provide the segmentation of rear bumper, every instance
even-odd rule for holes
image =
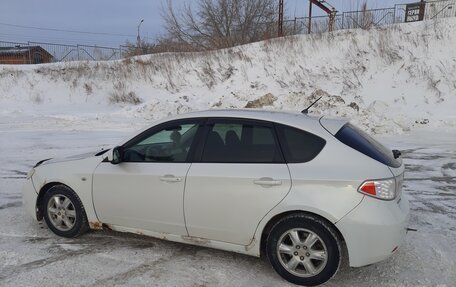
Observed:
[[[37,219],[36,208],[36,204],[38,195],[34,187],[31,179],[27,179],[22,189],[22,195],[23,205],[27,212],[29,214],[35,219]]]
[[[391,201],[384,201],[366,196],[358,206],[348,214],[335,224],[344,237],[348,250],[350,266],[354,267],[358,267],[367,265],[381,261],[391,256],[404,241],[407,231],[408,223],[410,215],[408,199],[402,194],[402,198]]]

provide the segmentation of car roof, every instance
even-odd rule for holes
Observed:
[[[254,119],[263,119],[267,116],[268,120],[274,121],[269,117],[293,117],[298,116],[301,118],[306,118],[315,120],[321,118],[319,117],[311,116],[296,112],[288,111],[269,110],[257,109],[209,109],[211,110],[193,111],[181,114],[175,116],[175,118],[204,117],[234,117]]]
[[[325,126],[329,127],[329,131],[332,133],[340,128],[348,122],[346,119],[338,118],[328,118],[323,116],[314,116],[305,114],[298,112],[257,109],[210,109],[212,110],[194,111],[177,115],[164,119],[160,122],[164,122],[170,120],[190,118],[211,117],[217,117],[236,118],[269,121],[297,127],[311,131],[316,129],[320,130],[321,127],[320,122],[324,117]]]

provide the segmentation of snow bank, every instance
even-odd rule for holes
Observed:
[[[0,65],[0,118],[26,118],[31,122],[45,118],[53,124],[70,123],[91,126],[97,121],[101,126],[143,122],[176,113],[213,108],[235,108],[251,106],[269,109],[302,110],[318,97],[323,96],[322,100],[310,111],[314,114],[324,114],[347,117],[373,133],[398,133],[419,127],[456,126],[456,32],[456,18],[449,18],[410,24],[401,24],[382,29],[370,30],[345,30],[332,33],[295,36],[261,42],[234,48],[202,53],[170,53],[144,56],[112,62],[79,62],[15,66]]]

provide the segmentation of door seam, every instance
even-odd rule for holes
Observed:
[[[190,163],[189,167],[185,175],[184,182],[183,199],[183,206],[182,204],[183,212],[183,216],[185,229],[187,233],[187,236],[190,236],[189,233],[187,226],[186,220],[185,205],[185,201],[186,187],[187,177],[189,173],[191,166],[192,168],[193,163]]]

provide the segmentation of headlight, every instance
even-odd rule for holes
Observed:
[[[32,168],[27,174],[26,178],[29,179],[32,177],[35,172],[35,168]]]

